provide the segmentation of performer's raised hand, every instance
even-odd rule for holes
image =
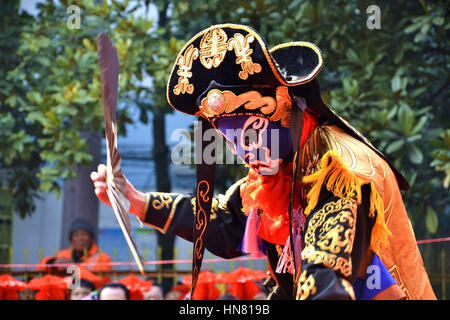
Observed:
[[[94,184],[95,189],[95,193],[99,200],[111,207],[111,204],[107,195],[107,190],[106,175],[107,169],[105,164],[99,164],[97,171],[92,171],[90,177]],[[145,193],[139,191],[135,189],[133,185],[126,178],[126,189],[127,197],[130,202],[130,207],[129,212],[136,215],[140,217],[145,214],[144,210],[146,203],[147,198]]]

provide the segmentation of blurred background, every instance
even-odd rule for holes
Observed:
[[[194,192],[196,171],[190,165],[173,165],[170,154],[178,142],[171,138],[176,129],[191,130],[194,118],[172,110],[166,101],[165,86],[176,56],[186,41],[209,25],[228,22],[246,24],[258,31],[268,43],[269,48],[281,43],[293,41],[309,41],[319,46],[324,54],[325,66],[318,77],[326,103],[358,129],[391,160],[410,182],[411,188],[403,197],[436,295],[441,299],[448,299],[450,215],[449,189],[450,179],[449,75],[448,2],[422,0],[403,2],[384,1],[240,0],[155,0],[79,0],[2,0],[0,4],[1,17],[0,120],[0,264],[35,264],[42,258],[69,246],[68,229],[73,220],[80,217],[88,220],[96,229],[98,246],[116,261],[133,261],[111,209],[97,202],[89,175],[99,164],[106,162],[100,80],[95,39],[100,32],[107,33],[117,48],[120,62],[118,124],[121,135],[118,144],[123,159],[122,168],[128,179],[141,191]],[[142,226],[132,217],[134,238],[145,260],[191,259],[191,244]],[[221,164],[217,177],[217,192],[223,192],[236,180],[246,174],[242,166]],[[232,270],[237,263],[256,269],[265,269],[264,260],[212,262],[207,266],[212,270]],[[190,270],[190,262],[179,265],[147,265],[148,271]],[[446,239],[431,242],[421,240]],[[217,258],[207,253],[206,258]]]

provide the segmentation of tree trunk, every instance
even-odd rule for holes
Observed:
[[[93,158],[92,167],[87,167],[81,164],[76,164],[74,169],[79,178],[67,179],[64,184],[63,211],[61,242],[61,248],[67,248],[70,246],[69,235],[69,229],[72,222],[77,218],[81,218],[89,222],[92,226],[96,233],[96,243],[98,240],[97,236],[99,208],[99,201],[94,192],[93,185],[90,176],[91,171],[96,171],[101,159],[101,135],[90,132],[82,132],[81,137],[87,140],[88,146],[88,152]]]
[[[165,129],[165,115],[163,111],[156,108],[153,112],[153,157],[155,166],[156,184],[156,188],[158,192],[171,192],[171,185],[169,173],[169,150],[166,144]],[[173,251],[175,239],[174,235],[163,234],[158,232],[158,245],[161,249],[161,260],[173,260]],[[166,292],[173,284],[173,279],[169,278],[163,278],[162,285]],[[161,269],[173,269],[173,264],[163,264]]]

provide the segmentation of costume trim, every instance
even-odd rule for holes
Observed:
[[[271,96],[263,96],[257,91],[250,91],[237,95],[228,90],[222,91],[217,89],[213,89],[209,91],[206,97],[202,99],[199,110],[195,115],[206,117],[211,122],[209,118],[216,118],[228,116],[247,115],[260,116],[275,122],[280,121],[281,126],[288,128],[290,127],[290,113],[292,101],[289,95],[288,88],[284,86],[278,86],[276,89],[275,98]],[[261,114],[234,112],[241,107],[247,110],[260,110]]]
[[[324,186],[338,198],[355,198],[357,204],[361,204],[361,187],[366,184],[370,184],[371,189],[369,217],[374,218],[376,213],[376,220],[372,231],[370,247],[375,253],[379,254],[384,247],[388,244],[388,238],[391,234],[386,225],[384,214],[384,204],[383,199],[372,181],[361,178],[349,169],[347,165],[343,162],[337,150],[330,150],[322,157],[321,164],[321,169],[314,173],[303,178],[303,183],[312,183],[313,185],[307,196],[308,204],[305,210],[305,215],[308,216],[317,205],[322,186]]]
[[[148,210],[150,202],[150,193],[147,192],[146,195],[146,201],[145,205],[144,210],[140,216],[141,217],[139,217],[142,222],[144,220]]]
[[[177,196],[173,202],[169,216],[162,230],[162,233],[165,234],[170,226],[171,223],[177,207],[178,203],[183,199],[183,195],[181,194]]]
[[[182,200],[184,196],[180,194],[173,193],[155,192],[146,193],[147,198],[145,210],[143,216],[139,218],[140,222],[144,224],[152,227],[164,234],[166,233],[173,219],[178,203]],[[158,212],[167,216],[163,227],[159,227],[150,223],[146,221],[146,217],[150,208],[150,203],[153,211],[154,212]]]
[[[170,194],[162,192],[151,192],[151,194],[154,198],[152,202],[152,207],[156,210],[160,210],[166,207],[166,209],[170,209],[170,206],[173,201],[173,199],[170,195]]]

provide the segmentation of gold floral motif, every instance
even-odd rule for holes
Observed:
[[[252,34],[248,34],[244,37],[241,33],[235,33],[233,38],[228,41],[228,45],[227,47],[229,51],[234,50],[237,57],[236,64],[240,64],[242,69],[238,74],[241,79],[246,80],[249,75],[253,75],[254,73],[258,73],[262,71],[261,65],[257,63],[253,63],[251,56],[253,49],[250,49],[250,44],[256,39]]]
[[[205,68],[209,69],[218,67],[224,59],[227,51],[227,34],[222,29],[218,28],[214,28],[206,33],[202,38],[200,44],[200,52],[199,50],[200,57],[200,61]]]
[[[305,247],[302,252],[302,259],[310,263],[321,263],[325,266],[334,270],[339,271],[346,277],[350,276],[352,271],[351,255],[356,229],[356,210],[357,208],[355,200],[347,198],[343,198],[333,202],[327,203],[323,208],[315,213],[308,224],[308,228],[305,234]],[[340,256],[340,254],[345,254],[345,256]]]
[[[305,270],[301,275],[299,279],[299,285],[297,291],[296,299],[299,300],[305,300],[316,293],[317,289],[315,285],[315,280],[312,274],[311,273],[308,277],[307,275],[307,271]]]
[[[305,260],[307,263],[322,264],[326,267],[340,272],[343,276],[347,277],[351,275],[352,269],[351,258],[347,259],[324,251],[316,250],[311,246],[307,246],[302,252],[302,260]]]
[[[199,54],[199,50],[192,45],[190,45],[183,56],[183,55],[178,56],[176,60],[176,64],[179,68],[177,74],[179,77],[177,86],[175,84],[173,91],[176,96],[182,93],[186,93],[191,94],[194,92],[194,85],[189,83],[189,79],[193,76],[192,72],[190,71],[192,67],[193,61],[198,58]]]
[[[152,202],[152,207],[156,210],[160,210],[164,208],[169,209],[173,199],[170,194],[166,193],[155,192],[151,192],[152,197],[154,198]]]

